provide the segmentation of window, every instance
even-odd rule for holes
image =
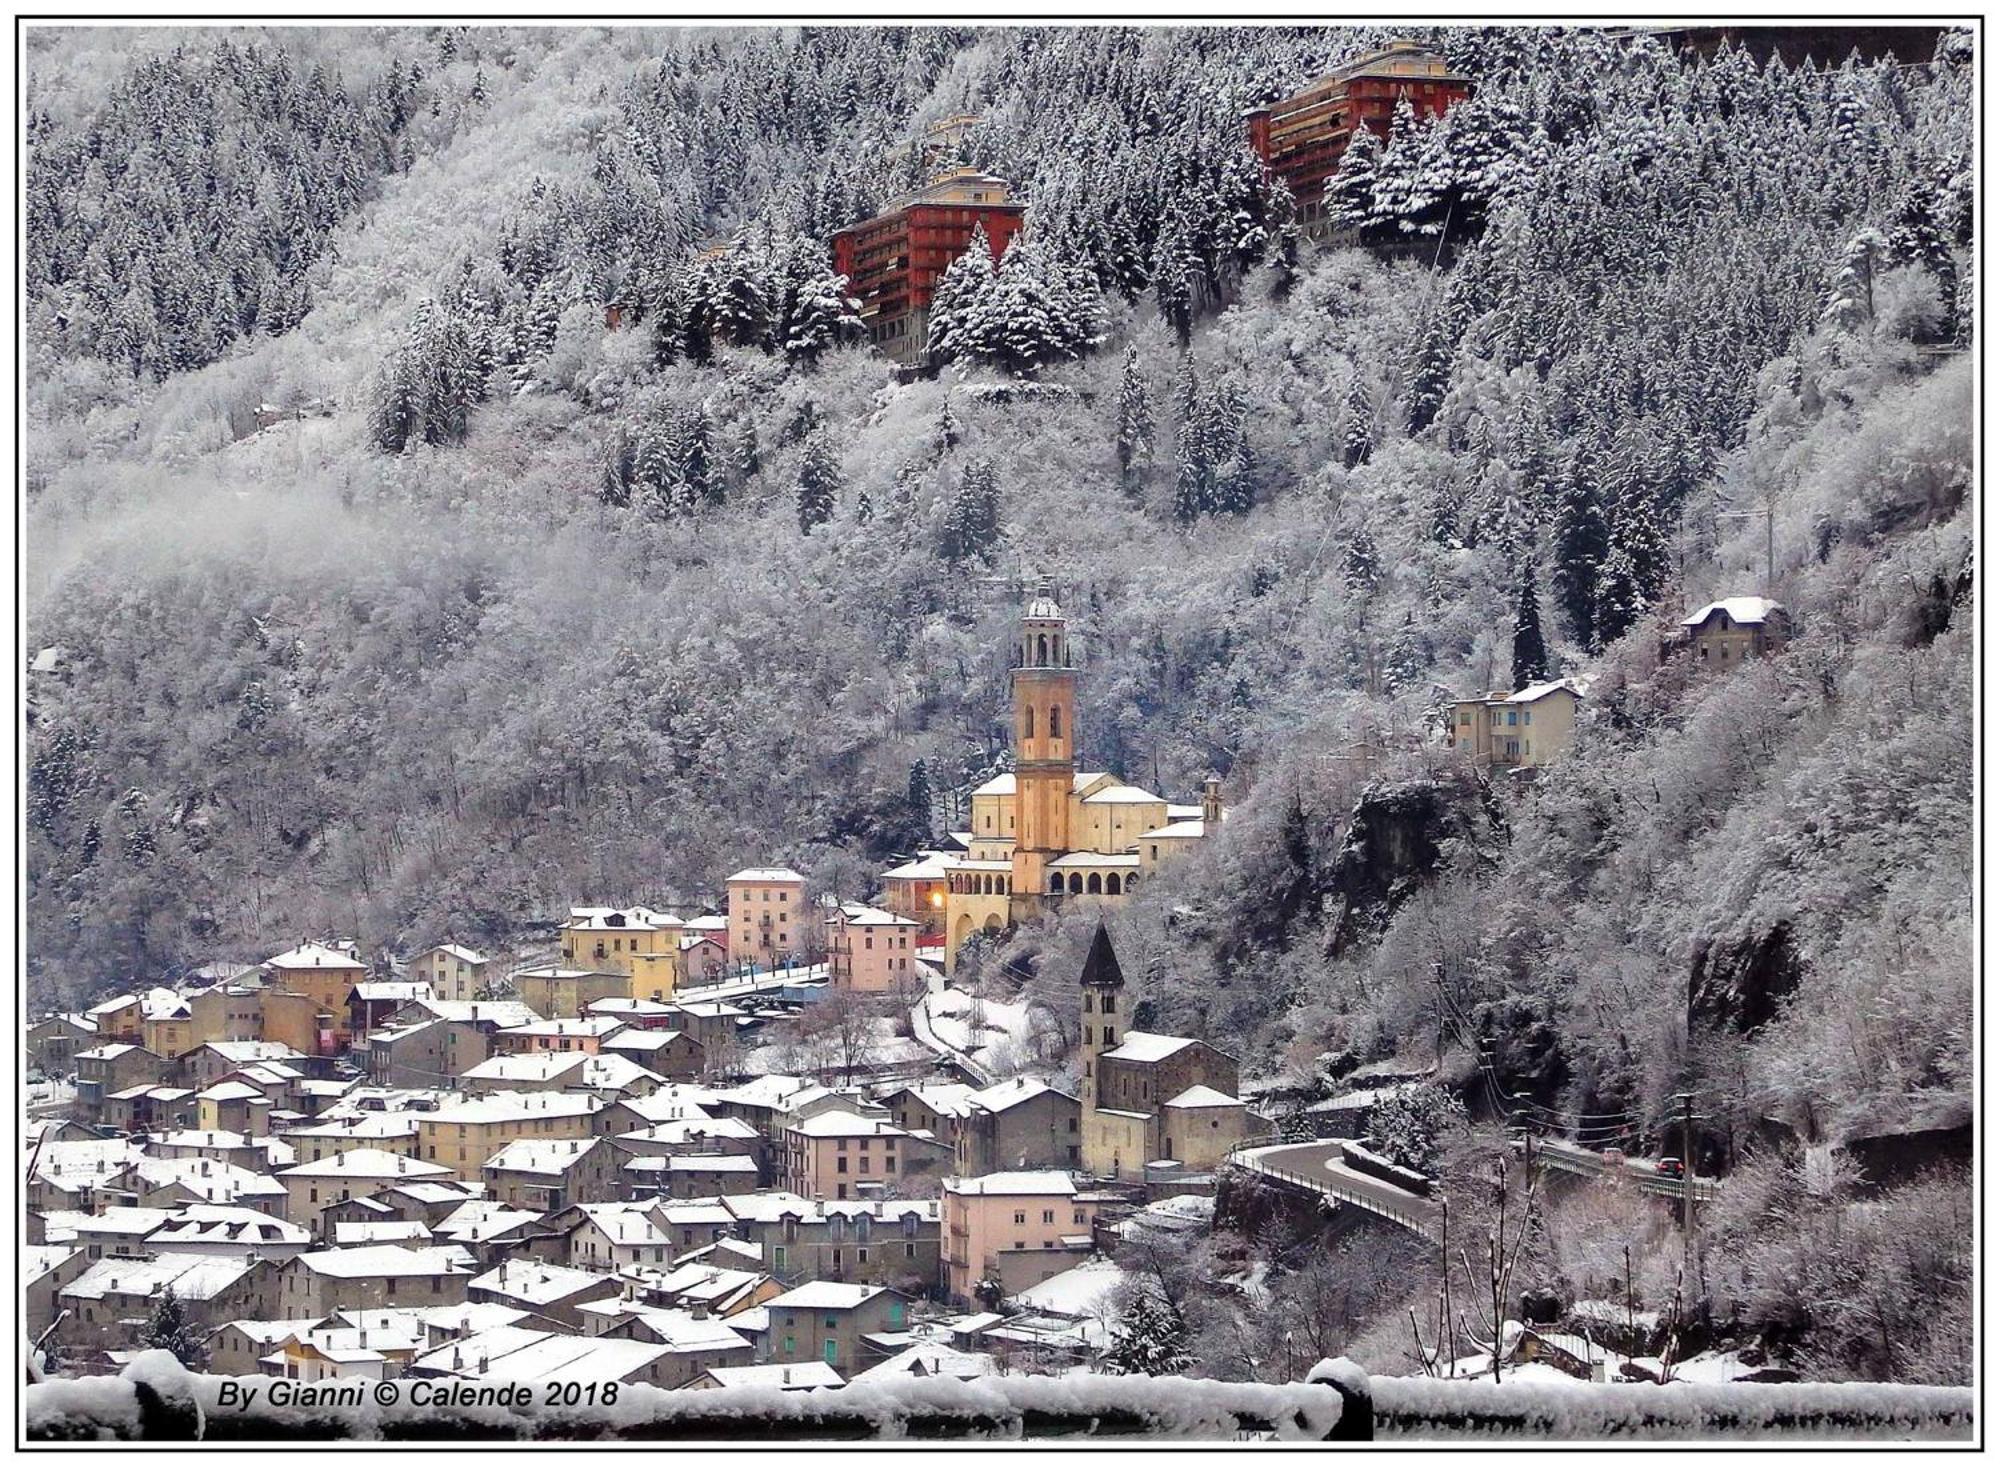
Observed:
[[[1017,1226],[1025,1224],[1026,1218],[1025,1211],[1018,1210],[1014,1213],[1013,1220]]]
[[[795,1338],[789,1335],[784,1338],[784,1350],[787,1355],[795,1354],[796,1349]]]
[[[1046,1226],[1055,1223],[1055,1214],[1053,1209],[1045,1209],[1043,1212],[1042,1221]]]
[[[836,1158],[837,1166],[836,1170],[838,1174],[846,1174],[848,1171],[848,1159],[843,1156]]]
[[[1115,994],[1106,994],[1103,999],[1103,1012],[1108,1015],[1115,1012],[1116,1004],[1116,998]]]
[[[1532,718],[1532,709],[1524,709],[1522,712],[1522,724],[1527,725],[1531,724]]]
[[[1509,710],[1507,714],[1507,724],[1514,727],[1518,722],[1518,716],[1517,711]]]
[[[1102,1043],[1106,1045],[1111,1045],[1115,1044],[1114,1028],[1110,1026],[1104,1026],[1102,1029]]]
[[[824,1343],[824,1360],[829,1365],[833,1365],[837,1362],[838,1352],[838,1342],[830,1339]]]
[[[1049,737],[1053,740],[1059,740],[1063,737],[1062,728],[1061,710],[1060,706],[1051,706],[1049,713]]]

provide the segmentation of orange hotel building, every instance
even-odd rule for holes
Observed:
[[[872,340],[884,354],[906,366],[919,360],[926,344],[929,307],[935,287],[951,263],[964,252],[976,229],[983,225],[996,262],[1023,225],[1026,206],[1011,201],[1007,181],[969,169],[959,169],[902,199],[887,211],[832,235],[834,271],[847,277],[849,294],[861,302],[861,315]]]

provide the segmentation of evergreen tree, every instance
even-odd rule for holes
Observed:
[[[1558,492],[1554,518],[1552,580],[1556,602],[1567,622],[1572,638],[1593,651],[1600,645],[1596,627],[1599,571],[1609,550],[1607,527],[1596,495],[1591,456],[1580,448],[1567,463]]]
[[[1121,475],[1128,484],[1151,461],[1154,426],[1145,378],[1135,346],[1128,349],[1124,362],[1119,391],[1116,446]]]
[[[940,551],[946,560],[955,564],[983,556],[997,542],[999,534],[997,476],[991,463],[982,459],[968,464],[960,476],[946,504]]]
[[[1185,1318],[1177,1307],[1148,1286],[1138,1289],[1113,1331],[1113,1342],[1105,1356],[1105,1364],[1120,1374],[1159,1377],[1183,1375],[1194,1364],[1189,1349],[1190,1332]]]
[[[816,430],[806,440],[796,486],[797,518],[802,534],[810,534],[813,529],[831,519],[841,488],[841,478],[837,461],[829,438],[824,430]]]
[[[1343,462],[1350,470],[1366,463],[1375,446],[1376,432],[1374,409],[1360,375],[1357,371],[1350,378],[1344,401],[1344,426],[1342,438]]]
[[[941,460],[960,442],[960,429],[952,403],[951,394],[948,388],[943,395],[934,436],[934,456]]]
[[[203,1333],[189,1317],[172,1286],[168,1285],[163,1289],[140,1340],[147,1348],[169,1350],[184,1366],[199,1370],[205,1362]]]
[[[1327,222],[1336,229],[1364,230],[1375,220],[1375,189],[1382,158],[1382,143],[1366,124],[1355,127],[1335,172],[1327,180],[1323,196],[1323,209]]]
[[[933,796],[926,762],[920,757],[911,765],[906,792],[906,801],[912,825],[923,833],[924,839],[928,839],[931,829]]]
[[[929,312],[926,354],[931,363],[941,365],[967,355],[968,334],[996,274],[990,242],[982,224],[976,227],[964,252],[948,266],[934,291]]]
[[[722,505],[726,496],[725,479],[714,458],[712,421],[705,405],[700,405],[682,422],[678,445],[679,454],[678,473],[691,501],[711,507]]]
[[[1512,683],[1515,691],[1546,681],[1550,675],[1549,660],[1541,626],[1538,588],[1533,560],[1524,558],[1521,565],[1512,642]]]

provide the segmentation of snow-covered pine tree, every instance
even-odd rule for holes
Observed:
[[[183,1365],[198,1370],[205,1362],[204,1334],[190,1317],[171,1284],[162,1290],[151,1316],[141,1335],[141,1343],[147,1348],[169,1350]]]
[[[941,365],[958,359],[967,353],[968,332],[995,277],[994,261],[989,237],[982,226],[976,226],[965,250],[948,266],[933,292],[928,319],[926,354],[931,363]]]
[[[1599,573],[1609,549],[1608,530],[1598,498],[1594,457],[1587,448],[1579,445],[1566,462],[1557,488],[1552,533],[1552,580],[1556,603],[1564,615],[1571,637],[1588,649],[1600,645],[1596,627]]]
[[[1514,691],[1548,680],[1550,672],[1548,653],[1541,626],[1539,589],[1533,559],[1524,556],[1519,572],[1512,642],[1512,683]]]
[[[967,464],[957,480],[947,501],[939,551],[947,561],[956,564],[984,555],[997,542],[999,533],[998,504],[999,495],[997,475],[990,461],[979,459]]]
[[[1105,1364],[1120,1374],[1159,1377],[1182,1375],[1192,1366],[1188,1325],[1180,1310],[1148,1284],[1137,1288],[1113,1330],[1113,1341],[1105,1356]]]
[[[1323,209],[1328,223],[1336,229],[1365,230],[1376,218],[1376,185],[1383,153],[1381,141],[1370,128],[1362,124],[1354,129],[1335,172],[1328,178],[1323,195]]]
[[[797,518],[801,533],[809,535],[813,529],[831,520],[841,487],[841,476],[829,435],[824,429],[814,430],[805,441],[796,487]]]
[[[1351,470],[1366,462],[1375,445],[1377,433],[1374,406],[1358,370],[1350,376],[1343,404],[1342,452],[1344,465]]]
[[[1121,374],[1117,412],[1116,448],[1121,474],[1128,486],[1151,461],[1154,426],[1147,384],[1136,345],[1127,349]]]

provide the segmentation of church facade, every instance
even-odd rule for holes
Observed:
[[[1012,681],[1014,768],[973,790],[970,832],[959,833],[965,851],[945,855],[945,971],[954,970],[960,945],[979,932],[997,933],[1070,901],[1116,906],[1152,877],[1156,868],[1217,830],[1224,816],[1219,777],[1207,777],[1199,804],[1178,805],[1109,773],[1080,770],[1076,751],[1078,654],[1061,607],[1044,593],[1027,603],[1013,655]]]

